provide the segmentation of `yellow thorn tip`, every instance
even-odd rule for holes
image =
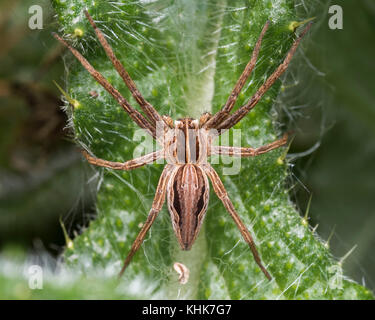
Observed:
[[[73,107],[75,109],[79,108],[82,105],[76,99],[72,99],[57,83],[57,82],[53,80],[53,82],[58,89],[61,93],[66,99]]]
[[[66,243],[67,248],[70,249],[74,249],[74,244],[72,240],[70,238],[67,232],[64,224],[61,217],[60,216],[59,220],[61,227],[63,231],[64,236]]]
[[[296,21],[289,22],[291,23],[289,25],[288,28],[291,32],[294,32],[298,27],[307,23],[315,19],[316,19],[316,17],[312,17],[310,18],[300,22]]]

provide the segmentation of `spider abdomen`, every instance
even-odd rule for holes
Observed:
[[[180,166],[175,172],[169,183],[167,192],[168,204],[168,208],[171,215],[173,228],[180,245],[183,250],[189,250],[192,246],[200,230],[207,208],[209,196],[209,187],[208,180],[205,174],[198,165],[191,164],[186,164]]]

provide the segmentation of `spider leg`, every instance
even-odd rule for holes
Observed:
[[[220,178],[214,169],[208,164],[204,165],[201,166],[210,179],[212,183],[215,192],[224,205],[226,209],[235,222],[243,237],[249,246],[252,253],[255,261],[268,279],[271,280],[272,278],[262,263],[259,254],[257,250],[253,239],[250,233],[240,218],[235,209],[231,201],[228,196],[227,192]]]
[[[57,34],[53,33],[53,36],[61,43],[69,49],[82,65],[91,75],[107,92],[111,94],[122,107],[130,116],[137,125],[142,128],[149,132],[156,139],[156,130],[154,126],[139,112],[133,108],[125,98],[121,95],[119,91],[114,88],[104,77],[104,76],[97,71],[92,66],[77,50],[73,48],[64,40]]]
[[[129,264],[132,258],[144,240],[145,236],[155,220],[163,205],[165,200],[166,191],[167,185],[172,173],[173,169],[173,165],[169,165],[167,164],[164,169],[159,180],[155,195],[150,212],[149,213],[147,219],[132,245],[130,251],[127,256],[125,260],[122,268],[119,275],[120,278]]]
[[[238,157],[246,157],[257,156],[263,154],[280,147],[286,144],[288,140],[288,134],[284,134],[284,136],[280,139],[272,142],[266,145],[256,148],[237,147],[225,146],[211,146],[211,155],[224,155]]]
[[[206,128],[216,128],[229,114],[236,102],[239,94],[247,80],[254,68],[258,57],[261,45],[262,40],[271,22],[267,21],[263,28],[254,48],[251,58],[237,82],[230,95],[226,103],[219,112],[218,112],[203,126]]]
[[[295,41],[286,56],[284,60],[278,67],[274,72],[264,83],[247,103],[241,107],[228,118],[223,121],[216,129],[219,130],[220,134],[226,130],[232,128],[236,124],[244,117],[245,117],[250,110],[256,105],[265,93],[284,72],[287,68],[299,44],[303,37],[309,30],[312,24],[310,22]]]
[[[154,126],[156,127],[156,123],[159,121],[163,121],[162,117],[148,101],[146,101],[137,88],[134,82],[122,64],[115,55],[111,47],[105,38],[105,37],[101,31],[96,25],[92,18],[86,9],[84,12],[91,25],[94,29],[97,36],[100,42],[108,57],[119,74],[122,78],[129,89],[134,98],[149,118]]]
[[[82,149],[83,156],[87,159],[89,163],[94,165],[108,168],[118,170],[132,170],[138,168],[162,158],[164,155],[164,150],[161,150],[151,153],[145,155],[125,162],[124,163],[118,162],[114,162],[96,158],[88,154],[88,152]]]

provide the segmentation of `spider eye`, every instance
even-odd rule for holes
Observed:
[[[192,186],[196,191],[198,188],[198,184],[190,184],[182,183],[181,186],[182,189],[189,188],[187,187]]]

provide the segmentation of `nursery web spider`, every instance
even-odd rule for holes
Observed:
[[[250,60],[234,87],[226,103],[216,115],[204,114],[198,119],[185,118],[174,121],[168,116],[161,116],[151,104],[143,98],[132,79],[116,56],[102,33],[97,27],[89,13],[85,10],[85,15],[94,29],[99,40],[112,64],[122,78],[145,115],[134,109],[129,103],[77,50],[72,47],[58,35],[54,34],[55,38],[68,48],[95,80],[107,91],[112,95],[138,126],[145,130],[161,144],[162,149],[123,163],[109,161],[93,157],[87,151],[81,151],[90,164],[120,170],[131,170],[151,163],[159,159],[163,159],[167,161],[160,178],[150,212],[131,248],[119,274],[121,276],[145,238],[146,234],[155,220],[163,205],[166,197],[174,231],[182,250],[190,250],[199,232],[207,210],[209,195],[209,178],[216,194],[236,224],[244,239],[248,244],[256,262],[269,281],[271,276],[262,264],[253,239],[250,233],[238,215],[218,175],[206,159],[211,155],[226,155],[236,157],[250,157],[259,155],[270,151],[286,144],[287,140],[287,134],[280,139],[269,144],[256,148],[246,147],[212,146],[212,140],[234,126],[255,106],[265,93],[282,74],[287,68],[302,38],[310,28],[311,24],[306,27],[292,45],[284,60],[262,85],[249,101],[236,111],[231,113],[240,92],[255,66],[263,37],[269,27],[270,21],[266,22],[257,41]]]

